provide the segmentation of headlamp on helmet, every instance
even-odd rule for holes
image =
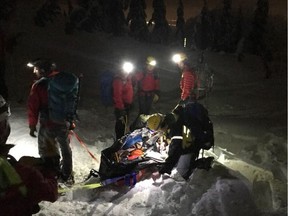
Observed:
[[[124,62],[123,66],[122,67],[124,73],[129,74],[133,71],[134,67],[132,63],[130,62]]]
[[[153,57],[148,57],[146,63],[147,65],[156,66],[157,62],[156,61]]]
[[[29,67],[34,67],[38,68],[38,69],[42,75],[48,75],[51,71],[56,70],[57,67],[55,63],[49,60],[43,59],[37,59],[37,60],[30,62],[26,65]]]
[[[176,63],[179,63],[185,60],[186,58],[187,60],[187,56],[183,53],[176,53],[178,54],[174,54],[172,57],[172,61]]]

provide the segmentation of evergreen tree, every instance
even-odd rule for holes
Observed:
[[[223,8],[221,16],[220,14],[220,19],[219,34],[218,39],[217,37],[218,42],[217,46],[218,50],[223,50],[227,52],[229,52],[233,51],[232,40],[233,23],[233,18],[231,12],[231,8],[232,0],[223,0]]]
[[[218,26],[220,26],[219,17],[217,13],[218,12],[214,10],[209,13],[209,23],[210,33],[209,38],[210,44],[211,42],[210,48],[212,48],[212,50],[217,50],[218,40],[219,35],[219,30]]]
[[[265,72],[265,78],[270,78],[271,74],[271,71],[269,67],[269,61],[270,63],[273,59],[272,53],[270,48],[268,47],[266,37],[267,30],[266,32],[269,9],[269,4],[268,0],[258,0],[257,3],[257,7],[254,13],[254,18],[252,26],[252,30],[250,34],[250,49],[251,53],[258,55],[261,57],[264,66]]]
[[[199,22],[200,20],[200,22],[196,24],[197,34],[195,35],[196,37],[195,39],[199,49],[204,50],[208,47],[209,26],[208,13],[207,0],[204,0],[203,3],[203,7],[201,11]]]
[[[185,32],[184,31],[185,21],[184,16],[184,12],[183,8],[184,9],[182,0],[179,0],[178,4],[177,13],[176,31],[176,39],[179,43],[179,44],[183,45],[184,43]]]
[[[235,26],[232,33],[233,45],[234,46],[233,48],[235,51],[236,52],[238,61],[240,62],[244,56],[244,47],[245,39],[243,31],[243,18],[242,7],[239,7],[236,18],[235,25]]]
[[[69,11],[69,19],[66,23],[65,28],[65,32],[68,34],[72,34],[75,29],[82,30],[89,32],[94,32],[92,31],[96,30],[100,31],[103,30],[103,22],[102,18],[103,12],[103,7],[101,1],[102,0],[78,0],[76,8],[73,11],[73,7],[72,4],[68,2]]]
[[[269,4],[268,0],[258,0],[257,3],[257,7],[255,11],[254,12],[254,17],[252,25],[252,29],[250,34],[250,38],[249,38],[251,43],[249,49],[251,53],[258,55],[260,55],[262,51],[264,44],[263,45],[264,39],[264,35],[266,32],[266,27],[268,16],[269,8]]]
[[[16,0],[0,0],[0,6],[1,4],[0,11],[0,93],[6,101],[7,100],[9,95],[8,88],[6,82],[6,75],[5,77],[7,66],[6,68],[7,60],[6,53],[11,53],[13,52],[13,48],[17,45],[17,38],[21,35],[12,36],[14,37],[10,38],[9,33],[9,28],[7,28],[11,22],[11,20],[10,19],[16,6]],[[5,23],[6,25],[6,29],[5,27],[1,25]]]
[[[109,15],[111,19],[111,23],[110,24],[112,28],[112,32],[114,36],[118,36],[122,35],[125,31],[125,27],[127,26],[126,21],[126,19],[124,13],[124,1],[122,0],[110,0],[109,3],[110,1],[109,7],[110,11]]]
[[[0,11],[0,21],[8,21],[9,17],[12,13],[15,8],[16,0],[0,0],[0,6],[1,4]]]
[[[166,6],[164,2],[164,0],[153,0],[152,7],[153,5],[153,12],[152,17],[149,21],[148,25],[152,25],[153,22],[154,24],[154,26],[152,32],[152,42],[160,43],[163,44],[167,44],[169,36],[170,28],[166,19]]]
[[[46,0],[44,4],[38,9],[35,16],[34,17],[34,21],[35,25],[41,27],[45,27],[48,22],[54,22],[55,18],[59,16],[61,13],[61,8],[60,8],[58,0]]]
[[[127,23],[130,24],[130,35],[133,37],[142,41],[146,41],[148,38],[149,31],[146,23],[146,17],[147,17],[145,12],[146,6],[145,0],[133,0],[130,2],[129,11],[127,17]]]

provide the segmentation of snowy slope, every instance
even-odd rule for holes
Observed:
[[[215,74],[215,84],[211,95],[202,102],[208,109],[214,123],[216,144],[215,150],[207,153],[216,157],[217,161],[211,171],[196,170],[188,182],[178,182],[172,179],[166,179],[159,185],[153,183],[152,178],[141,182],[131,189],[112,188],[105,190],[79,190],[68,193],[53,204],[42,202],[39,215],[182,215],[228,215],[285,215],[287,210],[287,112],[286,77],[276,71],[270,80],[264,79],[263,65],[256,56],[247,56],[242,63],[237,62],[235,55],[205,52],[206,60]],[[83,85],[79,113],[81,121],[77,123],[76,132],[87,145],[89,149],[100,160],[100,151],[111,145],[113,141],[114,116],[112,107],[104,108],[99,101],[98,74],[105,69],[114,67],[124,59],[131,59],[136,62],[148,55],[154,55],[158,59],[161,82],[161,97],[159,103],[155,105],[154,111],[166,113],[174,107],[179,99],[179,73],[170,60],[172,54],[178,49],[152,44],[142,44],[126,37],[116,38],[102,33],[92,34],[77,32],[72,36],[65,35],[63,31],[56,30],[64,23],[60,20],[44,29],[34,27],[29,24],[30,20],[19,15],[13,25],[13,29],[24,33],[14,53],[6,57],[9,61],[7,78],[11,93],[11,117],[12,133],[8,141],[17,145],[10,151],[17,159],[23,155],[37,155],[37,140],[29,136],[25,104],[33,77],[32,72],[25,67],[28,61],[42,55],[54,58],[60,69],[78,74],[84,73]],[[98,169],[99,163],[90,157],[86,151],[74,136],[71,143],[73,153],[75,177],[77,182],[82,181],[92,168]],[[34,9],[23,3],[20,8],[23,12]],[[196,61],[198,53],[190,50],[192,61]],[[131,117],[136,115],[137,103]]]

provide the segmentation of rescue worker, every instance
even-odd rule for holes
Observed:
[[[146,64],[145,68],[141,71],[137,72],[135,75],[135,79],[138,84],[137,86],[138,88],[139,113],[139,115],[143,114],[148,115],[150,114],[151,107],[153,102],[156,103],[159,99],[159,76],[157,72],[155,71],[155,67],[157,63],[154,57],[149,56],[146,60]]]
[[[178,53],[173,56],[172,59],[177,65],[178,67],[181,71],[181,78],[180,83],[181,95],[179,104],[184,104],[189,101],[197,99],[196,98],[195,93],[193,92],[195,87],[196,77],[196,75],[192,68],[189,64],[187,57],[187,55],[183,53]]]
[[[113,93],[114,111],[116,119],[115,128],[116,139],[118,140],[119,139],[128,132],[129,129],[128,125],[129,111],[130,111],[133,100],[134,93],[133,88],[131,73],[132,72],[134,68],[133,64],[129,62],[124,62],[120,71],[115,76],[113,80]]]
[[[208,170],[211,168],[211,164],[213,160],[213,157],[203,158],[198,159],[198,156],[201,149],[207,149],[211,148],[214,144],[213,126],[209,118],[207,118],[208,113],[206,109],[200,104],[196,102],[191,102],[184,107],[178,104],[175,109],[170,113],[166,114],[164,118],[156,128],[161,131],[165,132],[166,136],[169,140],[169,147],[168,156],[166,159],[164,164],[159,168],[159,172],[152,177],[155,179],[159,178],[162,174],[166,173],[170,175],[172,170],[176,165],[178,163],[181,156],[186,154],[190,154],[189,161],[185,161],[186,165],[184,166],[186,167],[184,172],[180,173],[185,180],[188,180],[190,176],[195,168],[200,168]],[[203,128],[203,124],[204,120],[208,125],[209,123],[209,128]],[[190,110],[192,112],[188,115],[189,111]],[[191,114],[193,111],[195,115]]]
[[[34,72],[38,79],[33,85],[30,91],[30,94],[28,98],[28,117],[30,132],[30,136],[36,137],[35,133],[37,132],[36,127],[39,119],[40,126],[38,134],[38,149],[40,157],[47,163],[59,170],[60,174],[59,181],[63,181],[68,186],[74,184],[73,170],[72,155],[72,151],[70,145],[70,141],[69,132],[75,128],[74,122],[65,122],[67,121],[56,122],[50,119],[49,115],[48,100],[48,86],[49,78],[56,76],[59,72],[56,67],[55,63],[45,59],[39,59],[32,63],[29,67],[33,67]],[[58,142],[60,147],[62,159],[61,166],[60,168],[60,153],[58,147]],[[64,86],[62,86],[63,90]]]
[[[0,195],[1,215],[6,216],[28,216],[37,213],[40,209],[38,203],[44,201],[54,202],[57,200],[58,196],[57,175],[55,171],[46,167],[42,164],[42,169],[37,169],[19,162],[15,160],[12,156],[8,154],[10,150],[15,145],[11,144],[5,144],[10,134],[10,125],[8,119],[9,114],[10,116],[9,107],[1,95],[0,96]]]

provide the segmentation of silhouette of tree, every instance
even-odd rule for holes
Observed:
[[[48,22],[49,22],[53,23],[56,17],[58,17],[61,13],[61,11],[58,0],[46,0],[42,6],[38,9],[35,16],[34,17],[34,21],[35,25],[41,27],[45,27]]]
[[[269,68],[269,64],[273,59],[272,53],[270,48],[269,48],[265,38],[266,37],[267,29],[266,31],[269,9],[269,4],[268,0],[258,0],[257,3],[257,7],[255,11],[254,12],[254,17],[252,25],[252,29],[250,35],[250,44],[249,48],[251,53],[258,55],[261,57],[264,66],[265,72],[265,78],[270,78],[271,76],[271,69]]]
[[[222,50],[227,52],[231,52],[233,51],[232,40],[233,22],[233,18],[231,12],[231,7],[232,1],[230,0],[223,0],[223,8],[222,13],[220,16],[220,21],[218,41],[218,45],[217,46],[219,50]]]
[[[148,29],[146,22],[146,17],[147,17],[145,12],[146,6],[145,0],[132,0],[130,3],[129,7],[129,11],[127,17],[127,23],[129,24],[130,30],[130,35],[133,37],[142,41],[147,41],[149,32]]]
[[[152,32],[152,42],[160,43],[163,44],[167,44],[169,36],[170,28],[166,19],[166,6],[164,2],[164,0],[153,0],[153,1],[152,5],[154,10],[153,9],[152,17],[149,21],[148,25],[154,25]]]
[[[184,14],[184,10],[183,10],[184,8],[182,0],[179,0],[178,4],[177,13],[176,31],[176,39],[179,43],[179,44],[183,45],[184,41],[185,33],[184,29],[185,23]]]
[[[7,100],[8,100],[9,93],[8,88],[6,84],[5,74],[6,74],[7,59],[6,55],[7,53],[11,53],[13,52],[13,48],[17,45],[17,38],[21,35],[19,34],[11,36],[9,34],[7,26],[11,23],[11,18],[16,6],[16,0],[0,0],[0,53],[0,93],[6,101]],[[5,27],[1,25],[5,23]]]

